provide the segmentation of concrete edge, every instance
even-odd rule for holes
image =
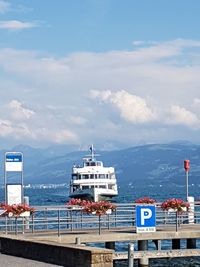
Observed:
[[[40,261],[64,266],[69,267],[92,267],[99,266],[112,267],[113,261],[114,251],[110,249],[104,249],[93,247],[88,247],[80,245],[58,244],[50,242],[39,242],[27,240],[20,240],[19,238],[9,237],[0,237],[0,249],[1,253]]]

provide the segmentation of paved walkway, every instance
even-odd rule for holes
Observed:
[[[0,252],[0,266],[3,267],[57,267],[61,265],[57,265],[45,263],[28,259],[26,259],[18,257],[2,254]]]

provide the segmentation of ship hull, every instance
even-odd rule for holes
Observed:
[[[89,200],[95,201],[95,202],[103,200],[110,200],[114,197],[118,195],[117,191],[116,193],[115,191],[114,193],[108,190],[100,190],[96,188],[92,188],[94,189],[80,190],[70,194],[69,197],[72,198],[77,198]]]

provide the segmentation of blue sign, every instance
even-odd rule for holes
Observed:
[[[6,157],[6,162],[22,162],[22,155],[20,154],[7,154]]]
[[[155,206],[139,205],[137,206],[136,207],[136,228],[137,232],[155,232],[156,222],[156,210]]]

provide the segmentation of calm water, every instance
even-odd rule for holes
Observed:
[[[117,202],[134,202],[134,200],[141,197],[148,196],[157,200],[158,201],[163,201],[170,198],[180,198],[185,199],[186,194],[186,190],[184,186],[171,185],[143,186],[134,186],[130,185],[124,185],[119,188],[119,196],[114,200]],[[33,189],[29,188],[25,188],[24,196],[29,196],[31,206],[42,205],[61,205],[65,204],[68,200],[68,189],[65,187],[59,187],[55,188],[37,188]],[[200,258],[195,258],[177,259],[173,259],[151,260],[150,262],[151,266],[155,266],[157,267],[161,266],[166,267],[193,267],[200,266]],[[200,184],[194,185],[189,185],[189,195],[194,196],[196,201],[200,199]],[[123,251],[127,251],[128,247],[128,243],[117,243],[117,250]],[[116,267],[127,266],[127,262],[123,262],[119,261],[121,262],[116,263]],[[0,192],[0,202],[4,202],[3,189]],[[169,242],[167,242],[161,247],[163,248],[168,246]]]
[[[141,197],[148,196],[157,200],[158,201],[163,201],[170,198],[177,198],[186,199],[186,190],[184,186],[170,185],[161,185],[155,186],[151,185],[147,186],[140,186],[124,185],[119,188],[119,196],[113,200],[120,203],[132,202],[136,199]],[[30,200],[30,205],[62,205],[68,201],[68,187],[58,187],[56,188],[39,188],[33,189],[29,188],[25,188],[24,196],[29,196]],[[189,185],[189,196],[194,196],[196,201],[200,199],[200,184]],[[4,198],[3,195],[3,189],[0,192],[0,201],[2,202]]]

